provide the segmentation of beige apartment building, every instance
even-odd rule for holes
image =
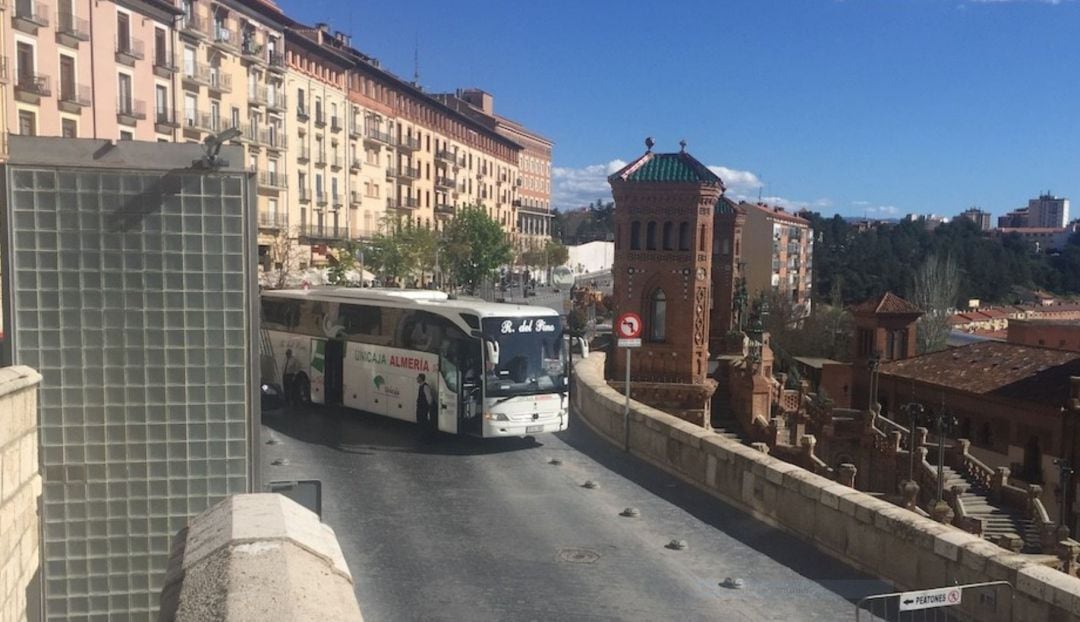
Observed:
[[[552,218],[550,201],[551,191],[551,163],[553,143],[548,139],[516,122],[494,112],[494,97],[479,89],[464,89],[452,94],[442,94],[435,96],[455,110],[469,115],[491,129],[523,147],[519,154],[517,187],[518,197],[514,205],[516,213],[514,232],[515,244],[519,250],[542,247],[545,242],[550,239],[550,227]]]
[[[180,10],[164,0],[125,0],[114,2],[97,2],[89,0],[61,0],[56,4],[27,0],[18,0],[12,8],[10,19],[3,22],[5,57],[13,59],[11,90],[4,88],[5,122],[11,132],[28,135],[171,141],[176,139],[178,124],[175,114],[176,82],[174,57],[175,35],[173,24]]]
[[[752,298],[774,290],[792,302],[796,310],[804,316],[809,314],[811,307],[813,236],[809,221],[786,211],[781,207],[742,202],[739,207],[747,214],[742,233],[742,247],[748,295]]]

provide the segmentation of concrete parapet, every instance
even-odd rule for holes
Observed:
[[[354,594],[352,578],[332,529],[319,521],[317,515],[279,494],[259,493],[229,497],[193,519],[176,537],[162,593],[159,619],[163,622],[252,622],[270,620],[286,622],[316,620],[323,622],[362,621],[362,616]]]
[[[35,577],[39,568],[39,528],[38,501],[43,486],[39,470],[37,432],[37,387],[42,377],[34,370],[24,366],[0,368],[0,622],[21,622],[36,617]]]
[[[793,533],[840,560],[908,590],[999,580],[1009,581],[1015,587],[1012,599],[972,599],[949,612],[959,619],[992,622],[1031,620],[1080,620],[1080,579],[1045,566],[1046,560],[1012,553],[949,525],[942,524],[840,484],[703,429],[698,429],[658,410],[631,401],[630,452],[767,523]],[[623,404],[617,393],[603,381],[603,353],[595,353],[575,366],[575,411],[581,421],[616,445],[623,445]]]

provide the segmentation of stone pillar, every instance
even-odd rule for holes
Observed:
[[[768,444],[761,442],[755,442],[751,443],[751,447],[756,450],[762,452],[760,453],[768,454],[770,451]]]
[[[991,479],[991,498],[997,500],[1001,498],[1001,493],[1003,486],[1007,484],[1010,476],[1010,469],[1007,467],[997,467]]]
[[[901,451],[901,440],[902,436],[900,432],[894,430],[889,433],[889,454],[894,457]]]
[[[1027,491],[1027,495],[1025,511],[1025,517],[1029,519],[1033,518],[1035,514],[1035,506],[1036,500],[1041,496],[1043,488],[1040,485],[1029,484]]]
[[[953,452],[958,462],[960,461],[969,454],[970,440],[966,439],[957,439],[957,440],[953,448]]]
[[[857,469],[855,465],[850,463],[841,463],[837,473],[837,482],[847,487],[855,488],[855,484]]]
[[[800,440],[802,460],[808,470],[814,471],[812,456],[813,457],[816,444],[816,437],[813,435],[804,435]]]
[[[901,493],[903,500],[903,507],[909,510],[914,511],[918,504],[919,485],[914,480],[910,480],[903,483],[901,487]]]
[[[915,443],[914,445],[916,448],[925,446],[927,442],[928,433],[928,429],[924,427],[915,427]]]
[[[951,523],[953,518],[951,509],[944,500],[938,500],[931,509],[931,518],[940,523]]]

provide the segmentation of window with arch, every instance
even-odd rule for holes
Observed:
[[[646,232],[646,250],[657,250],[657,245],[656,234],[657,224],[654,220],[647,223]]]
[[[657,288],[652,294],[650,298],[649,313],[649,336],[651,341],[663,342],[666,338],[666,296],[664,292],[661,288]]]
[[[679,251],[690,251],[690,226],[688,222],[682,222],[679,226]]]
[[[706,229],[705,225],[701,225],[699,233],[699,252],[706,252]]]
[[[666,251],[674,250],[673,227],[673,223],[669,221],[663,223],[662,236],[662,249]]]
[[[630,250],[641,250],[641,224],[638,220],[631,223],[630,238]]]

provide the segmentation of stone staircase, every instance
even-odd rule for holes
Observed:
[[[959,496],[966,512],[971,517],[981,519],[984,527],[983,538],[994,542],[999,536],[1008,535],[1021,538],[1023,542],[1021,553],[1038,553],[1041,549],[1039,533],[1033,522],[1014,510],[1004,508],[994,504],[990,499],[990,491],[983,485],[969,478],[965,474],[950,467],[944,466],[945,490],[958,485],[966,487],[966,491]]]
[[[714,410],[712,414],[712,419],[711,423],[712,429],[715,433],[735,442],[743,444],[749,444],[749,440],[742,429],[741,425],[734,418],[729,411],[718,412]]]

